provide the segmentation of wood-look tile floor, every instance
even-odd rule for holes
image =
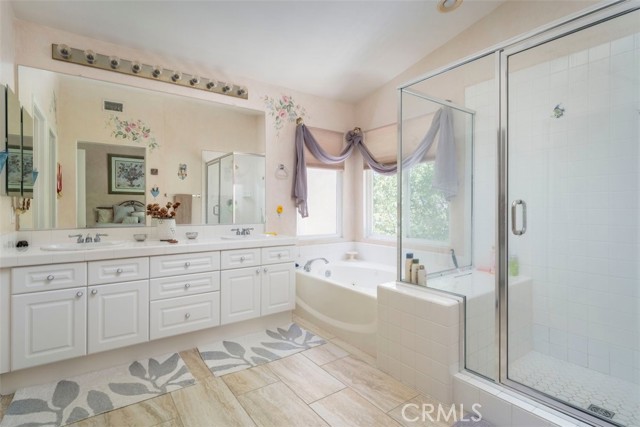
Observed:
[[[294,317],[294,321],[327,340],[327,344],[260,366],[220,377],[214,377],[201,359],[196,348],[179,353],[197,381],[196,385],[74,423],[73,427],[135,426],[140,427],[225,427],[230,426],[293,427],[329,426],[336,427],[367,426],[416,426],[439,427],[444,424],[424,422],[409,423],[401,417],[402,407],[405,403],[435,402],[430,397],[424,396],[374,367],[375,359],[303,319]],[[0,401],[0,419],[9,403],[12,396],[5,396]]]

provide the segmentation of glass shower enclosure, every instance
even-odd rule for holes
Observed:
[[[471,222],[452,219],[451,226],[468,232],[470,268],[449,270],[445,281],[432,274],[426,286],[465,297],[464,369],[596,425],[639,426],[640,418],[640,68],[640,5],[628,1],[598,6],[504,46],[475,55],[416,80],[400,88],[400,157],[412,141],[405,132],[416,111],[458,106],[459,113],[453,115],[456,140],[468,142],[472,156],[458,182],[470,186],[470,199],[449,202],[450,212],[470,210]],[[399,261],[408,242],[399,237]],[[410,209],[409,202],[401,195],[401,210]]]
[[[264,223],[265,213],[265,162],[264,155],[241,153],[227,153],[206,162],[206,217],[206,224],[253,224]]]

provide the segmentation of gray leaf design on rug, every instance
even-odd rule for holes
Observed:
[[[278,328],[241,337],[232,341],[223,341],[199,347],[200,354],[204,361],[216,377],[246,369],[276,360],[325,343],[325,341],[294,323],[282,328]]]
[[[59,426],[73,423],[108,411],[126,406],[169,392],[195,384],[195,380],[178,354],[173,354],[137,361],[130,364],[107,369],[48,384],[18,390],[1,423],[0,427]]]

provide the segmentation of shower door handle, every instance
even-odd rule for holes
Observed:
[[[215,205],[213,208],[213,215],[215,216],[219,216],[219,205]]]
[[[518,236],[522,235],[526,232],[527,222],[527,206],[525,201],[520,199],[512,201],[511,210],[511,229],[513,234]],[[519,229],[517,229],[516,219],[517,215],[517,206],[522,204],[522,227]]]

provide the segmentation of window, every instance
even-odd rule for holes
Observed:
[[[341,236],[342,198],[342,170],[314,168],[307,168],[307,187],[309,216],[305,218],[298,217],[297,228],[297,232],[298,236],[312,236],[316,237],[321,236]]]
[[[405,206],[409,206],[408,211],[403,212],[403,231],[406,238],[418,240],[428,244],[447,244],[450,239],[450,211],[449,204],[440,193],[432,188],[432,182],[434,175],[434,161],[418,164],[405,173],[403,183],[405,196],[409,199]],[[395,236],[397,217],[397,181],[396,176],[384,176],[366,170],[367,196],[367,236],[373,238],[389,238]]]

